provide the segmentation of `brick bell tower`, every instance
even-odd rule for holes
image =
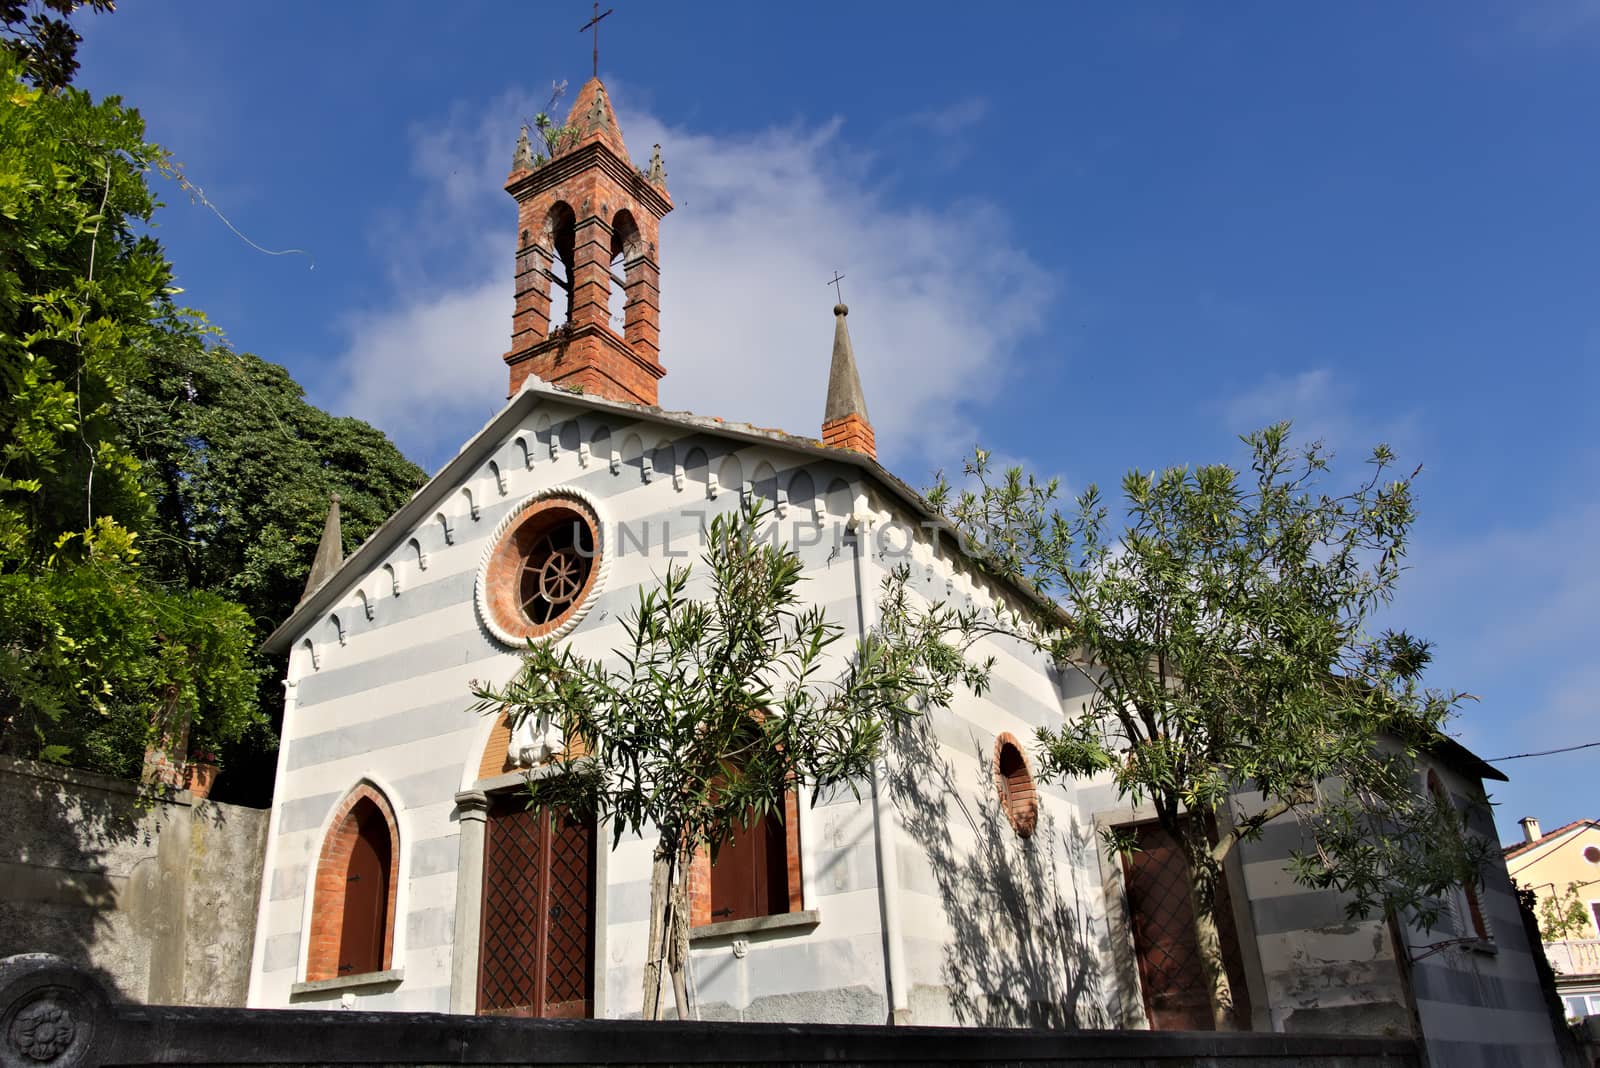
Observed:
[[[658,223],[672,208],[658,145],[647,170],[636,170],[629,159],[606,89],[598,78],[592,78],[580,90],[550,159],[534,155],[525,127],[519,139],[506,188],[519,205],[512,346],[504,358],[510,369],[510,393],[514,394],[529,376],[613,400],[656,405],[658,380],[666,373],[659,360]],[[610,306],[613,285],[625,293],[621,330],[613,323]],[[552,330],[552,295],[557,313]]]

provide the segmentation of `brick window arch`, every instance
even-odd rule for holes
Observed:
[[[1036,787],[1024,752],[1014,736],[1003,732],[997,740],[994,753],[993,768],[1001,806],[1016,834],[1022,838],[1032,837],[1037,825],[1038,803]]]
[[[382,792],[368,782],[361,782],[339,804],[323,844],[316,875],[306,979],[312,981],[385,971],[392,966],[395,908],[399,870],[399,838],[392,806]]]
[[[1491,937],[1484,918],[1475,885],[1469,881],[1460,884],[1461,902],[1453,902],[1459,915],[1464,904],[1465,917],[1471,926],[1471,931],[1457,931],[1461,935],[1470,935],[1488,941]],[[1427,773],[1426,780],[1428,790],[1437,803],[1446,807],[1454,807],[1448,793],[1436,771],[1430,768]]]

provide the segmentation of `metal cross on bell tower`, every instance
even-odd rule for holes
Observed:
[[[598,78],[598,25],[601,20],[613,13],[614,9],[608,9],[605,13],[600,12],[597,0],[594,4],[594,14],[590,21],[580,28],[580,33],[593,30],[593,76]]]

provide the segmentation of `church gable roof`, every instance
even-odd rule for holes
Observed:
[[[820,461],[858,469],[920,520],[949,532],[954,529],[913,489],[868,456],[846,449],[827,447],[815,439],[739,422],[611,400],[554,387],[531,376],[500,412],[462,446],[461,450],[405,504],[376,530],[271,633],[262,645],[268,652],[284,653],[321,618],[337,607],[355,581],[382,566],[394,550],[399,547],[492,458],[518,424],[542,404],[553,402],[611,414],[630,422],[643,422],[730,439],[746,444],[772,446]],[[1025,587],[1002,583],[1038,606],[1054,608],[1053,603]]]

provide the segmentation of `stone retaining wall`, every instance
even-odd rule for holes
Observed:
[[[245,1003],[268,812],[195,799],[186,791],[162,791],[118,779],[0,757],[0,955],[49,951],[90,970],[120,1000],[174,1004],[240,1006]]]
[[[1050,1065],[1104,1068],[1284,1068],[1313,1063],[1326,1068],[1418,1068],[1415,1045],[1406,1040],[1309,1035],[1000,1030],[969,1028],[510,1019],[409,1013],[184,1008],[114,1004],[93,977],[54,958],[37,955],[0,960],[0,1063],[80,1066],[165,1064],[252,1065],[458,1064],[625,1065]]]

